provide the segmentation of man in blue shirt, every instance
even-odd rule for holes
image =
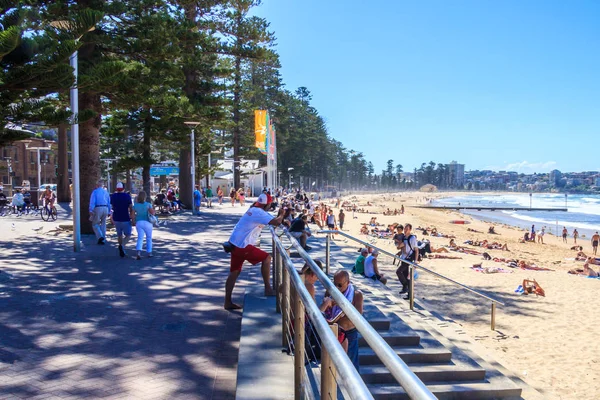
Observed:
[[[111,220],[115,226],[117,234],[118,246],[120,257],[125,257],[124,247],[130,239],[132,230],[131,220],[132,206],[132,199],[130,195],[124,192],[124,186],[122,182],[118,182],[115,191],[111,196],[111,201],[112,209]]]
[[[194,203],[194,210],[197,215],[200,215],[200,211],[202,195],[199,189],[200,189],[199,185],[196,185],[193,193]]]
[[[106,218],[108,217],[110,208],[110,197],[108,191],[103,187],[104,181],[99,179],[96,186],[96,189],[91,193],[89,207],[90,219],[95,235],[98,240],[97,244],[103,245],[105,244],[106,232]]]

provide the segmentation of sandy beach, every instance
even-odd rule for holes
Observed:
[[[359,234],[361,226],[375,216],[383,229],[395,222],[402,224],[411,223],[419,240],[429,239],[434,249],[449,244],[449,238],[425,236],[415,227],[436,227],[439,233],[456,236],[457,245],[488,253],[493,257],[522,259],[553,271],[538,271],[509,268],[504,263],[483,260],[482,256],[451,252],[443,255],[458,256],[462,259],[423,259],[422,265],[495,298],[507,304],[498,307],[495,332],[490,330],[490,303],[464,290],[425,273],[421,273],[415,284],[415,297],[430,310],[459,323],[471,337],[487,348],[496,359],[548,398],[563,399],[600,399],[600,326],[598,322],[598,295],[600,291],[600,280],[571,275],[566,272],[573,268],[582,268],[583,262],[573,260],[577,252],[569,249],[574,245],[571,237],[565,245],[562,239],[550,234],[545,234],[544,243],[519,243],[524,231],[506,225],[494,224],[497,234],[487,234],[490,224],[453,211],[437,211],[413,207],[425,204],[425,197],[431,198],[452,196],[452,193],[403,193],[382,195],[364,195],[343,199],[357,202],[360,208],[368,209],[368,213],[347,213],[344,231],[365,240],[368,236]],[[514,291],[525,279],[535,279],[545,291],[546,296],[518,295]],[[491,250],[463,244],[468,239],[495,241],[507,244],[509,251]],[[390,257],[380,256],[383,273],[395,279],[395,270]],[[471,267],[480,263],[484,267],[500,267],[510,272],[504,273],[486,273],[474,271]],[[391,239],[375,239],[374,245],[395,252],[395,247]],[[402,204],[405,208],[405,215],[383,216],[385,209],[399,209]],[[586,254],[591,255],[591,241],[582,239],[578,241]],[[465,225],[452,224],[451,220],[467,220],[471,224]],[[473,229],[484,233],[475,233],[467,229]],[[352,244],[339,241],[342,246]],[[593,266],[596,272],[600,266]]]

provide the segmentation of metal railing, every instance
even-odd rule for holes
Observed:
[[[409,276],[411,277],[410,281],[409,298],[410,309],[414,311],[414,270],[416,269],[424,271],[437,277],[460,287],[470,292],[491,302],[491,330],[495,330],[496,312],[496,304],[505,305],[504,303],[480,292],[470,287],[420,265],[408,260],[404,260],[395,254],[380,248],[346,233],[340,231],[326,230],[321,230],[316,233],[322,233],[327,234],[326,241],[326,272],[329,273],[330,259],[330,248],[331,234],[341,235],[347,238],[371,248],[376,249],[381,253],[385,254],[401,262],[407,263],[409,266]]]
[[[276,301],[276,310],[282,314],[283,347],[290,348],[286,330],[289,323],[289,310],[293,308],[294,312],[295,392],[296,399],[302,398],[303,385],[302,380],[305,375],[304,364],[304,312],[309,317],[321,339],[324,352],[321,365],[321,398],[336,399],[336,376],[349,399],[369,399],[373,398],[359,374],[347,356],[337,339],[337,328],[328,324],[318,307],[306,289],[302,279],[296,270],[284,246],[273,227],[269,227],[271,232],[274,256],[274,286],[281,289],[281,297],[278,293]],[[426,386],[409,368],[337,288],[294,238],[284,229],[283,234],[287,236],[294,247],[320,281],[336,303],[343,311],[390,372],[412,399],[437,399]]]

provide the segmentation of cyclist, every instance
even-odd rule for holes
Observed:
[[[50,209],[53,207],[56,199],[56,195],[52,191],[50,186],[48,185],[45,190],[42,194],[40,198],[40,202],[42,203],[42,207],[48,205]]]

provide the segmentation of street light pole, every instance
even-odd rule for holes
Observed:
[[[191,167],[192,189],[192,199],[191,201],[192,209],[193,211],[194,200],[193,196],[193,192],[195,187],[195,138],[195,130],[196,129],[192,128],[191,133]]]
[[[191,194],[192,192],[191,201],[191,206],[192,214],[194,211],[194,197],[193,193],[195,188],[195,169],[196,171],[195,164],[195,128],[201,123],[194,121],[185,121],[184,124],[191,127],[191,175],[192,183]]]
[[[73,69],[74,81],[73,85],[70,90],[70,105],[72,113],[71,138],[72,152],[72,177],[73,199],[73,244],[75,253],[81,251],[81,225],[80,206],[81,202],[80,193],[80,156],[79,141],[78,104],[78,51],[75,51],[70,58],[70,65]]]

